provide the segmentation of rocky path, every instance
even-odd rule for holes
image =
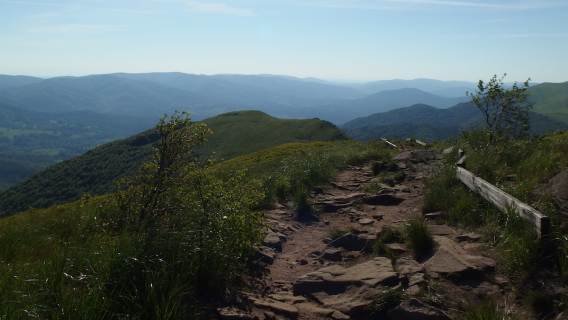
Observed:
[[[247,311],[226,308],[219,311],[224,319],[358,319],[453,319],[463,304],[491,295],[502,297],[507,280],[494,274],[495,261],[481,255],[482,247],[478,235],[461,231],[435,222],[436,213],[428,216],[432,219],[429,228],[436,242],[436,251],[430,256],[417,261],[401,239],[390,239],[383,244],[388,252],[373,252],[373,246],[389,230],[401,230],[408,220],[421,214],[423,198],[423,178],[430,172],[436,156],[430,151],[408,151],[396,157],[397,167],[385,167],[383,174],[396,173],[401,181],[391,186],[381,184],[369,165],[349,167],[327,186],[314,190],[311,197],[314,207],[318,209],[318,221],[298,222],[292,206],[282,205],[266,213],[269,230],[258,258],[266,267],[265,274],[245,296],[249,302]],[[396,296],[393,302],[386,298]]]

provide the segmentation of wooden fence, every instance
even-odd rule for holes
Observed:
[[[485,199],[493,204],[502,211],[514,210],[524,219],[533,224],[537,233],[539,238],[547,237],[550,231],[550,221],[549,217],[541,213],[532,207],[524,203],[481,178],[474,175],[474,174],[458,165],[456,174],[457,178],[465,184],[468,188],[482,196]]]

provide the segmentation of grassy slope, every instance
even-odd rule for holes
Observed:
[[[13,187],[0,194],[0,214],[19,211],[32,207],[45,207],[55,204],[77,199],[83,193],[102,194],[112,190],[114,180],[132,174],[152,153],[152,145],[158,137],[151,130],[132,137],[100,146],[79,157],[59,163],[37,174],[23,183]],[[341,132],[330,123],[318,120],[289,120],[277,119],[257,111],[244,111],[224,114],[204,121],[214,132],[207,143],[198,152],[204,155],[214,153],[216,158],[223,159],[288,142],[318,140],[332,140],[343,139]]]
[[[132,306],[113,306],[113,301],[123,297],[115,297],[113,290],[107,290],[109,281],[129,263],[129,252],[123,251],[135,243],[136,237],[128,233],[111,233],[103,217],[113,210],[108,201],[109,196],[100,196],[44,209],[34,209],[15,215],[0,219],[0,299],[8,303],[0,304],[0,316],[20,317],[32,313],[41,318],[66,318],[98,319],[116,316],[117,308],[127,309]],[[218,174],[231,174],[240,170],[248,170],[249,182],[258,179],[266,181],[267,177],[277,176],[290,182],[300,177],[308,187],[331,177],[337,169],[350,163],[361,162],[389,151],[374,146],[350,141],[310,142],[285,144],[238,157],[216,164],[211,168]],[[267,184],[262,192],[275,194]],[[128,281],[135,281],[128,276],[123,284],[128,287]],[[155,308],[165,301],[153,301]]]

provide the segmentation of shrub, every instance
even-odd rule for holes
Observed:
[[[405,237],[408,245],[413,251],[416,258],[421,259],[432,253],[434,247],[434,243],[433,238],[424,219],[421,217],[415,217],[409,221],[405,228]]]

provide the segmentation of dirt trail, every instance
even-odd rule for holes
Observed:
[[[404,243],[395,242],[386,244],[394,259],[372,255],[372,246],[386,228],[400,228],[411,218],[421,214],[423,199],[423,181],[435,163],[436,157],[432,152],[410,151],[397,156],[397,168],[385,168],[385,172],[396,172],[403,180],[392,186],[381,185],[378,190],[368,187],[379,183],[369,165],[347,167],[328,185],[313,191],[311,199],[318,212],[318,221],[298,223],[294,210],[287,204],[265,213],[269,229],[260,258],[266,265],[265,274],[246,296],[250,303],[247,312],[230,308],[221,311],[222,319],[368,319],[378,297],[391,290],[404,291],[404,300],[397,306],[390,306],[386,319],[451,319],[450,314],[465,301],[474,301],[478,295],[500,294],[507,281],[493,274],[495,262],[478,254],[482,249],[477,235],[463,232],[445,225],[431,224],[430,229],[437,243],[437,249],[428,260],[416,261]],[[330,234],[340,231],[348,232],[331,241]],[[453,297],[454,302],[445,301],[444,292]],[[436,292],[432,290],[435,282]]]

